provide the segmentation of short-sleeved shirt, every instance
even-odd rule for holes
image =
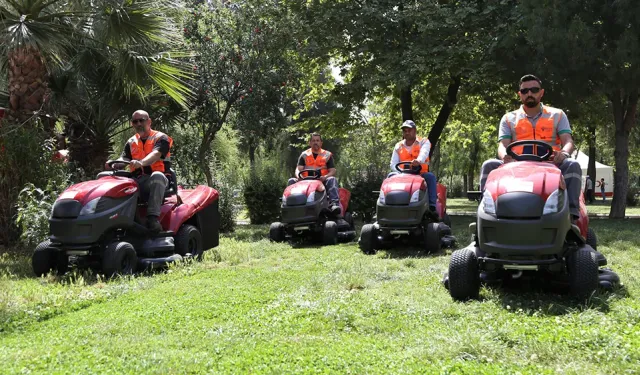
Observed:
[[[505,114],[502,118],[500,123],[498,139],[500,141],[504,139],[513,139],[513,135],[507,118],[509,114]],[[556,132],[559,137],[562,134],[573,134],[567,117],[564,111],[560,111],[561,115],[560,121],[558,123]],[[534,129],[536,125],[537,121],[543,113],[543,103],[540,103],[540,112],[533,117],[527,116],[528,119],[531,123]],[[519,111],[524,111],[523,105],[521,106]]]
[[[592,190],[593,188],[592,182],[591,179],[587,178],[586,185],[586,189],[588,190]]]
[[[327,169],[335,168],[334,160],[333,158],[333,154],[331,154],[331,155],[327,161],[326,164]],[[306,157],[304,151],[300,156],[298,160],[298,166],[306,166],[306,160],[305,162]],[[313,158],[316,159],[318,155],[318,154],[312,152]]]
[[[164,134],[155,142],[153,150],[160,151],[161,155],[161,160],[164,160],[170,149],[170,143],[168,137]],[[129,140],[126,144],[121,156],[121,159],[132,160],[131,147]],[[144,166],[144,174],[151,174],[152,170],[150,166]],[[140,138],[140,141],[144,144],[147,140],[147,138]],[[171,166],[166,165],[169,162],[165,162],[165,171]]]

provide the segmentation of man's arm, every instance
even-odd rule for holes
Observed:
[[[396,171],[395,167],[400,161],[400,159],[397,151],[395,147],[394,148],[392,152],[392,155],[390,163],[390,167],[391,171]]]
[[[427,139],[423,139],[421,145],[420,152],[416,160],[421,164],[426,162],[427,157],[429,156],[431,145],[430,141]]]
[[[574,142],[572,137],[572,133],[568,119],[565,113],[562,111],[560,120],[557,126],[557,135],[560,139],[562,146],[561,152],[557,152],[554,158],[554,163],[559,165],[568,157],[564,153],[571,155],[575,148]]]
[[[321,180],[324,181],[329,177],[334,177],[336,173],[336,170],[333,155],[331,155],[327,161],[326,165],[328,170],[328,172],[326,175],[321,177]]]

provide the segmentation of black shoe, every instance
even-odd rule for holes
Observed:
[[[159,232],[163,229],[160,223],[159,224],[158,216],[151,215],[153,216],[147,216],[147,227],[150,231],[155,232]]]
[[[577,222],[579,218],[579,216],[571,215],[571,221],[572,225],[577,225]]]
[[[338,203],[332,203],[329,208],[331,212],[332,213],[336,215],[340,214],[341,210],[341,209]]]
[[[436,221],[440,221],[440,219],[436,210],[436,207],[430,205],[428,213],[432,220],[438,222]]]

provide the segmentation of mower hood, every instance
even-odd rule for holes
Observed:
[[[78,183],[69,187],[59,196],[58,200],[67,199],[77,200],[83,205],[94,199],[101,197],[120,198],[134,194],[138,189],[136,182],[132,179],[124,177],[107,176],[99,179]]]
[[[425,181],[421,176],[415,175],[403,174],[399,174],[386,179],[383,182],[381,188],[382,193],[386,195],[387,194],[392,191],[404,191],[412,195],[415,191],[420,190],[426,190],[426,185]]]
[[[494,201],[503,194],[514,192],[520,192],[531,193],[540,196],[544,202],[555,191],[559,189],[564,190],[566,187],[560,169],[551,163],[523,161],[505,164],[489,174],[486,184],[486,191],[490,193]]]
[[[288,197],[291,195],[303,195],[307,196],[312,193],[317,191],[320,192],[325,190],[323,183],[319,180],[301,180],[287,187],[284,192],[284,198]]]

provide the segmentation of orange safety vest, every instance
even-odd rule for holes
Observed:
[[[511,129],[512,142],[520,140],[538,140],[543,141],[551,146],[554,151],[561,151],[562,143],[557,134],[557,127],[562,117],[562,111],[556,108],[543,106],[542,113],[536,123],[535,129],[522,108],[507,114],[507,121]],[[517,146],[512,149],[517,154],[533,154],[537,155],[537,146]]]
[[[311,147],[302,153],[305,158],[305,168],[313,168],[321,170],[321,176],[326,176],[329,172],[327,168],[327,163],[332,154],[328,151],[321,149],[316,158],[313,157],[313,153]]]
[[[423,138],[417,137],[409,150],[403,145],[403,141],[398,142],[395,147],[395,149],[398,153],[400,161],[403,162],[410,162],[418,158],[422,146]],[[429,171],[429,165],[430,159],[428,155],[425,163],[421,163],[421,169],[420,173],[425,173]],[[430,140],[425,139],[426,143]]]
[[[131,155],[133,160],[142,160],[154,150],[155,143],[165,134],[159,131],[151,130],[150,134],[144,143],[141,141],[139,133],[129,139]],[[160,172],[165,172],[165,166],[164,162],[170,160],[170,152],[168,152],[163,161],[162,159],[155,162],[150,166],[153,172],[159,171]],[[169,143],[169,149],[171,149],[173,142],[171,137],[167,136]]]

